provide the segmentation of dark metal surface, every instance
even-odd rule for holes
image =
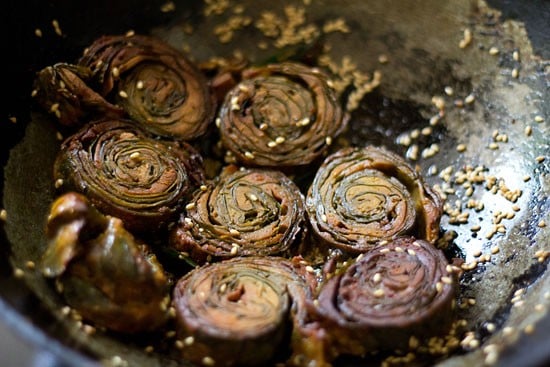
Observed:
[[[513,146],[497,152],[471,151],[466,157],[479,163],[490,161],[506,175],[517,175],[515,182],[520,182],[523,172],[535,172],[538,179],[522,186],[526,193],[520,204],[525,213],[515,222],[512,233],[502,242],[508,261],[499,262],[499,267],[490,264],[470,276],[465,283],[465,292],[476,296],[478,303],[467,316],[473,325],[490,319],[500,327],[511,325],[521,328],[533,321],[538,321],[533,335],[518,333],[514,339],[483,334],[484,340],[503,344],[499,366],[543,366],[550,362],[550,316],[534,319],[533,305],[546,302],[543,292],[549,289],[548,261],[539,264],[531,258],[540,241],[549,241],[548,233],[537,230],[536,223],[550,212],[548,166],[533,166],[534,157],[542,154],[549,158],[548,123],[550,119],[550,91],[549,66],[550,2],[544,0],[525,2],[489,0],[489,6],[502,11],[503,17],[488,18],[472,2],[456,1],[443,2],[427,0],[413,6],[404,1],[371,3],[348,1],[339,2],[318,0],[315,13],[320,19],[340,11],[360,32],[353,33],[355,38],[341,43],[341,52],[360,41],[367,46],[353,52],[367,70],[381,68],[385,78],[379,92],[368,97],[354,115],[352,138],[366,143],[375,137],[405,154],[405,149],[395,143],[395,136],[414,127],[424,127],[431,94],[441,93],[444,86],[451,85],[463,96],[476,90],[476,108],[471,110],[449,110],[448,123],[431,138],[442,146],[444,154],[419,162],[423,169],[440,162],[457,165],[465,157],[455,154],[455,145],[466,140],[486,144],[495,128],[506,132],[512,119],[521,122],[537,113],[545,117],[546,122],[535,128],[539,135],[528,141],[518,123],[512,129]],[[175,12],[165,13],[158,11],[165,1],[115,1],[99,0],[92,3],[65,1],[9,1],[1,5],[8,17],[3,34],[8,66],[4,81],[8,95],[1,105],[0,135],[3,143],[0,152],[2,207],[8,209],[8,220],[0,232],[0,313],[7,326],[36,350],[46,350],[40,366],[93,366],[97,358],[108,366],[113,356],[125,353],[145,365],[156,366],[163,363],[135,348],[102,336],[90,340],[71,323],[62,320],[56,311],[61,302],[40,276],[24,267],[27,259],[38,259],[42,248],[41,227],[52,192],[49,169],[57,144],[55,130],[44,115],[33,111],[30,94],[34,71],[58,61],[73,60],[98,34],[123,33],[130,29],[140,32],[157,34],[176,45],[186,42],[194,46],[197,56],[206,58],[218,51],[223,55],[230,54],[232,46],[220,46],[198,16],[202,1],[178,1]],[[469,236],[469,228],[459,230],[458,248],[468,257],[471,248],[493,245]],[[482,366],[484,354],[479,351],[445,361],[446,366]],[[519,287],[532,290],[524,310],[512,310],[509,304],[510,296]],[[522,50],[521,84],[509,77],[514,64],[510,49]],[[456,46],[465,27],[479,30],[466,53]],[[194,24],[197,31],[192,35],[184,35],[179,27],[182,19]],[[503,52],[498,58],[489,58],[486,47],[491,44],[497,44]],[[391,57],[389,65],[379,66],[376,60],[381,52]],[[57,36],[50,23],[58,19],[65,35]],[[14,265],[23,269],[26,275],[21,279],[14,277]],[[44,35],[40,39],[33,33],[36,28],[42,29]],[[52,355],[60,359],[50,365],[48,360]],[[241,46],[250,34],[243,33]],[[258,9],[268,3],[259,0]],[[438,183],[437,176],[433,176],[430,183]],[[515,101],[514,95],[527,98]],[[446,228],[456,228],[444,222]]]

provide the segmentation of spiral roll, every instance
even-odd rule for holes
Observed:
[[[436,241],[439,235],[439,224],[443,210],[441,197],[425,183],[420,175],[402,158],[396,154],[379,147],[369,146],[364,148],[345,148],[327,157],[317,172],[307,194],[306,205],[314,233],[328,245],[339,248],[349,253],[361,253],[369,250],[381,241],[408,234],[432,243]]]
[[[249,165],[280,168],[307,165],[324,153],[333,140],[345,127],[346,119],[333,90],[329,85],[328,78],[321,70],[296,63],[287,62],[244,70],[242,81],[229,91],[220,109],[218,122],[222,143],[243,164]]]
[[[448,273],[448,262],[442,252],[424,240],[417,240],[412,237],[401,237],[363,254],[349,267],[328,280],[322,287],[318,299],[318,310],[325,328],[330,331],[332,343],[343,353],[359,355],[374,351],[399,349],[403,351],[409,348],[411,338],[421,341],[432,336],[440,336],[451,327],[456,287],[455,273]]]
[[[304,198],[296,185],[285,175],[278,171],[262,169],[239,169],[235,166],[227,166],[215,183],[197,192],[186,208],[171,236],[171,246],[180,252],[185,254],[198,263],[238,256],[261,256],[285,254],[292,246],[301,240],[305,218]]]
[[[105,213],[122,219],[129,230],[138,231],[156,230],[175,218],[194,188],[204,181],[204,175],[201,156],[188,144],[183,142],[163,141],[154,138],[131,123],[123,120],[103,120],[87,125],[64,141],[54,163],[54,178],[62,191],[72,190],[85,194],[93,204]]]
[[[185,345],[182,351],[184,358],[196,363],[214,362],[215,366],[244,366],[265,365],[275,357],[285,338],[289,319],[303,317],[305,300],[310,299],[314,285],[304,274],[303,266],[294,261],[278,257],[242,257],[202,266],[192,271],[177,282],[173,294],[173,304],[176,310],[178,332]]]
[[[181,53],[160,39],[150,36],[139,35],[127,36],[110,36],[99,37],[88,47],[78,64],[91,68],[100,93],[113,99],[127,112],[129,116],[144,128],[158,135],[175,137],[185,140],[190,140],[203,135],[212,121],[215,111],[215,101],[205,77],[194,64]]]

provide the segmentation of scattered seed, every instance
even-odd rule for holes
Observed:
[[[7,219],[7,211],[5,209],[1,209],[0,212],[0,220],[4,221],[4,223]]]
[[[202,364],[206,366],[213,366],[215,365],[215,361],[212,357],[208,356],[206,356],[202,358]]]
[[[185,346],[190,346],[194,344],[194,340],[195,341],[193,336],[190,336],[186,337],[183,341],[183,342]]]
[[[464,101],[466,104],[470,104],[474,102],[475,100],[475,96],[473,94],[469,94],[464,100]]]
[[[543,156],[538,156],[534,159],[538,162],[536,163],[542,163],[545,159],[545,157]]]
[[[499,54],[499,50],[498,48],[493,46],[489,50],[489,54],[494,56],[495,55]]]
[[[22,278],[24,276],[24,272],[23,270],[19,268],[15,268],[13,273],[16,278]]]
[[[513,56],[513,60],[516,61],[520,61],[519,51],[515,50],[512,55]]]
[[[461,144],[457,145],[456,149],[458,152],[462,152],[466,151],[466,145],[464,144]]]
[[[542,219],[538,222],[537,226],[540,228],[542,228],[546,227],[546,222]]]
[[[196,208],[196,204],[194,203],[188,203],[185,207],[186,210],[192,210]]]
[[[519,76],[519,70],[516,68],[513,69],[511,74],[513,78],[518,78]]]
[[[540,123],[544,121],[544,118],[542,116],[538,115],[537,114],[534,118],[535,122]]]

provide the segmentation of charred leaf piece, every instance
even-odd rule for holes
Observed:
[[[293,245],[301,241],[305,219],[304,197],[292,180],[279,171],[262,169],[243,169],[230,165],[223,170],[217,181],[204,190],[198,190],[173,230],[171,236],[171,246],[182,253],[185,253],[198,263],[215,260],[219,260],[237,256],[262,256],[287,254]]]
[[[347,122],[334,91],[329,85],[327,75],[317,68],[313,68],[294,62],[287,62],[279,64],[271,64],[264,67],[249,68],[243,71],[241,82],[229,91],[219,111],[220,134],[223,144],[243,164],[254,166],[281,168],[307,165],[323,154],[336,136],[340,134]]]
[[[321,288],[318,298],[317,310],[324,328],[329,331],[330,344],[338,353],[358,355],[362,356],[369,352],[380,351],[407,350],[412,336],[420,343],[433,336],[443,336],[452,325],[454,304],[457,287],[456,277],[447,271],[448,262],[442,251],[423,240],[417,240],[412,237],[401,237],[361,255],[351,265],[328,280]]]
[[[349,253],[360,253],[368,251],[380,241],[407,234],[434,243],[439,235],[439,227],[443,203],[439,195],[429,187],[418,173],[400,156],[381,147],[368,146],[364,148],[344,148],[327,157],[319,169],[307,193],[306,204],[314,234],[328,245],[339,248]]]
[[[189,144],[179,141],[160,140],[143,131],[134,124],[124,120],[103,120],[86,125],[64,141],[56,159],[54,169],[54,178],[63,185],[59,188],[64,191],[75,191],[85,194],[93,204],[104,213],[122,219],[126,228],[132,231],[154,231],[162,227],[177,216],[192,190],[204,181],[204,174],[201,155]]]
[[[206,78],[194,64],[183,54],[162,40],[152,36],[138,35],[131,36],[109,35],[97,39],[87,48],[78,65],[89,67],[93,72],[93,78],[99,86],[101,95],[113,99],[142,127],[158,135],[190,140],[203,135],[212,121],[215,111],[215,99],[212,94]]]
[[[240,257],[203,266],[192,271],[178,281],[173,294],[173,302],[176,312],[178,331],[182,340],[193,341],[182,349],[183,357],[195,363],[202,364],[206,358],[213,360],[216,366],[244,366],[265,365],[275,357],[277,352],[284,342],[288,326],[293,324],[295,329],[307,324],[306,301],[311,301],[312,292],[316,285],[315,278],[305,271],[303,266],[297,258],[290,260],[278,257]],[[301,338],[296,337],[295,343],[301,343]],[[297,329],[293,333],[301,332]]]
[[[83,318],[99,326],[119,332],[130,333],[140,331],[150,331],[162,325],[167,319],[167,311],[170,300],[169,281],[161,265],[146,244],[141,243],[123,227],[122,221],[117,218],[103,215],[93,207],[83,195],[71,192],[58,197],[52,205],[46,228],[48,247],[42,258],[42,271],[45,277],[56,278],[61,285],[61,291],[67,303],[81,314]]]
[[[44,110],[56,116],[58,121],[63,125],[71,127],[76,127],[81,126],[92,118],[106,117],[115,118],[124,116],[124,110],[118,106],[111,104],[99,94],[88,84],[92,78],[92,71],[87,67],[62,63],[58,63],[47,67],[39,71],[34,82],[34,88],[36,95],[36,101]]]

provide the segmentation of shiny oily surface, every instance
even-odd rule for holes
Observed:
[[[437,362],[443,366],[478,366],[495,363],[520,339],[528,338],[550,307],[548,264],[549,183],[548,178],[548,91],[542,71],[543,60],[535,53],[521,22],[501,20],[497,11],[480,2],[477,7],[463,1],[425,1],[422,6],[400,2],[373,2],[366,6],[363,1],[319,1],[306,5],[298,0],[292,4],[305,9],[307,24],[343,18],[350,29],[350,33],[336,32],[325,35],[332,46],[330,53],[335,61],[342,63],[342,56],[347,55],[364,73],[382,72],[380,86],[353,111],[346,137],[351,143],[360,145],[382,142],[420,167],[430,184],[439,186],[447,197],[442,227],[453,239],[457,255],[463,257],[467,264],[461,284],[460,314],[471,333],[462,338],[463,352]],[[34,113],[21,142],[12,150],[5,174],[3,205],[7,213],[5,229],[11,248],[11,263],[26,284],[53,315],[68,344],[87,351],[108,365],[116,365],[122,359],[130,365],[174,366],[178,363],[162,355],[145,351],[150,341],[133,341],[130,345],[100,333],[90,337],[77,322],[61,312],[63,304],[41,276],[27,264],[37,262],[44,245],[42,222],[53,194],[50,170],[58,143],[55,130],[43,114]],[[261,62],[280,50],[274,46],[265,50],[256,45],[264,40],[270,47],[277,41],[265,36],[252,25],[232,32],[231,43],[222,43],[212,31],[235,13],[235,7],[219,15],[185,17],[183,2],[176,2],[176,11],[168,13],[168,22],[152,31],[177,47],[185,47],[198,59],[205,60],[212,56],[229,56],[237,48]],[[282,21],[287,19],[282,8],[266,1],[244,2],[243,13],[256,20],[269,5]],[[195,9],[203,15],[208,6]]]

